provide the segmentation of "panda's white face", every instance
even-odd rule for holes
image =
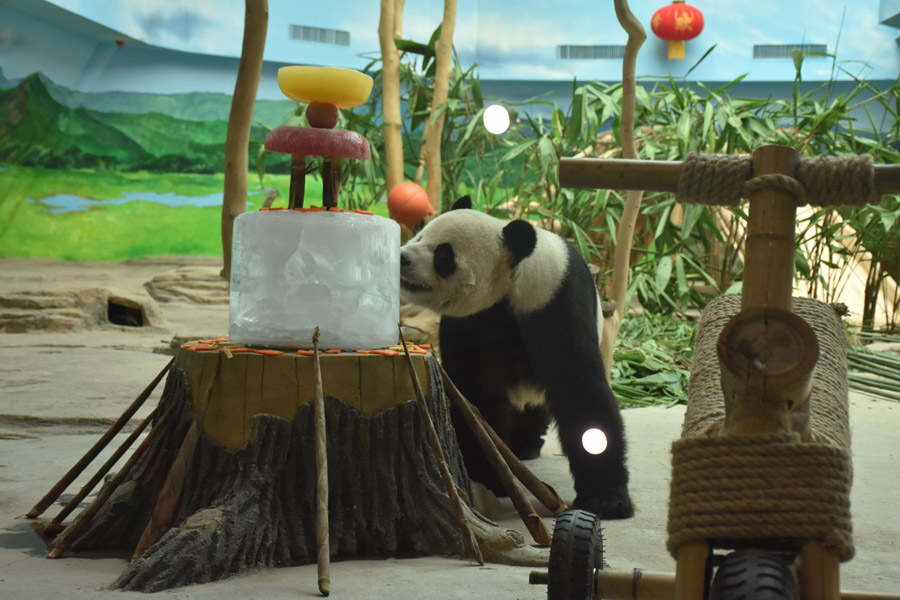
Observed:
[[[505,222],[475,210],[465,209],[448,211],[435,219],[401,249],[401,296],[407,302],[426,307],[442,315],[457,317],[464,317],[486,310],[506,296],[511,289],[510,268],[510,255],[503,243],[503,229]]]

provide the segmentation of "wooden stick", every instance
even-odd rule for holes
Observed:
[[[481,565],[485,563],[463,508],[461,500],[450,472],[423,394],[402,330],[398,325],[400,341],[403,347],[416,397],[417,405],[424,422],[429,445],[437,462],[445,488],[450,499],[452,507],[459,523],[464,544],[471,557]]]
[[[175,405],[173,401],[153,427],[147,437],[133,454],[122,468],[98,496],[76,519],[55,542],[47,558],[59,558],[64,554],[70,542],[78,536],[90,523],[93,518],[130,473],[136,463],[143,455],[159,430],[166,422],[173,411]]]
[[[333,208],[337,206],[337,200],[339,196],[341,183],[342,163],[342,159],[338,158],[324,158],[323,163],[322,177],[323,183],[323,207],[328,208]]]
[[[95,444],[51,489],[31,510],[26,516],[30,518],[35,518],[44,512],[84,470],[121,430],[148,398],[174,362],[173,357],[160,372],[128,408],[123,413],[119,418]]]
[[[305,191],[306,163],[306,156],[299,154],[293,154],[291,158],[290,183],[288,203],[288,209],[303,208]]]
[[[479,410],[464,397],[441,366],[442,380],[446,391],[463,415],[495,469],[508,470],[549,510],[554,514],[564,511],[568,507],[558,494],[555,489],[538,478],[528,468],[510,449],[490,425],[484,419]],[[500,464],[495,466],[492,457],[495,451],[499,452],[500,458]]]
[[[313,338],[313,347],[314,367],[316,375],[314,402],[315,444],[315,455],[317,474],[317,488],[316,497],[317,501],[316,516],[318,587],[322,596],[328,596],[330,592],[330,555],[328,499],[329,490],[328,483],[326,427],[322,376],[318,350],[319,328],[316,327]]]
[[[150,519],[135,549],[132,560],[136,558],[159,539],[172,525],[184,484],[187,479],[198,442],[202,433],[207,410],[212,396],[212,388],[217,378],[222,363],[225,359],[223,354],[218,354],[214,372],[201,394],[199,404],[194,418],[168,473],[158,497]]]
[[[66,505],[48,525],[44,530],[44,535],[55,535],[64,529],[62,522],[81,502],[110,470],[158,414],[160,407],[159,404],[139,425],[109,458],[97,472]]]
[[[611,319],[603,319],[600,351],[606,377],[610,379],[616,338],[624,316],[630,271],[634,233],[644,192],[639,187],[626,193],[626,200],[617,229],[613,259],[613,276],[608,296],[618,305]],[[638,158],[635,141],[636,75],[636,62],[639,50],[646,38],[646,33],[641,23],[630,10],[627,0],[614,0],[614,7],[618,22],[628,35],[623,60],[622,101],[620,131],[624,157],[633,160]]]

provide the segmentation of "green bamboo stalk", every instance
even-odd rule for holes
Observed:
[[[867,386],[860,386],[851,382],[850,387],[855,390],[863,392],[877,397],[894,401],[900,401],[900,393],[895,393],[884,390],[874,390]]]
[[[900,392],[900,383],[896,383],[892,381],[886,381],[850,374],[849,377],[849,381],[851,384],[866,385],[873,387]]]

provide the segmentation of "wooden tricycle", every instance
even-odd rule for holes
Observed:
[[[765,145],[749,156],[691,155],[679,162],[585,159],[561,159],[559,171],[560,186],[587,189],[633,189],[674,192],[679,202],[736,206],[744,197],[749,200],[743,293],[714,299],[705,310],[698,326],[688,403],[681,439],[673,444],[667,547],[676,560],[676,574],[622,573],[600,570],[603,546],[593,514],[571,510],[557,519],[548,574],[533,573],[532,582],[547,582],[549,600],[604,598],[644,600],[829,600],[900,599],[896,596],[839,591],[839,563],[853,557],[849,502],[851,480],[845,331],[834,306],[792,295],[795,248],[794,231],[798,204],[811,203],[824,206],[877,204],[883,194],[900,193],[900,166],[873,165],[870,156],[803,158],[792,148]]]

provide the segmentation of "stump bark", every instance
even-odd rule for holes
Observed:
[[[114,584],[121,589],[149,592],[219,579],[253,568],[303,565],[316,561],[314,428],[311,395],[312,357],[287,354],[275,356],[244,353],[227,357],[224,353],[181,349],[168,375],[157,422],[125,478],[79,535],[65,543],[71,551],[118,549],[139,554]],[[414,402],[404,356],[339,354],[322,356],[328,447],[330,545],[332,559],[464,555],[463,539],[426,436],[425,426]],[[468,495],[470,486],[450,421],[436,360],[429,356],[413,356],[429,409],[456,486]]]

